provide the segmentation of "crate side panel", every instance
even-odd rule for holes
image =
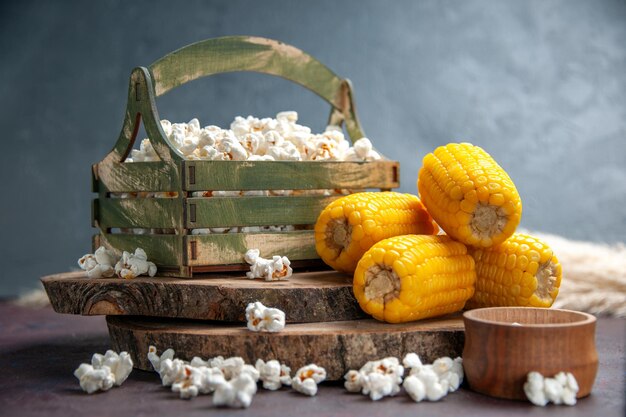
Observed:
[[[398,187],[398,162],[392,161],[360,162],[347,162],[283,161],[184,161],[183,165],[185,173],[185,190],[190,191],[221,190],[264,190],[287,189],[300,190],[323,189],[357,189],[374,188],[389,189]]]
[[[175,165],[162,162],[135,162],[129,163],[107,162],[103,161],[97,165],[97,171],[98,191],[121,192],[162,191],[176,191],[180,190],[181,184],[178,170]],[[105,189],[100,189],[101,185]]]
[[[183,200],[176,198],[104,198],[96,200],[98,209],[97,214],[98,223],[101,228],[178,228],[182,227],[183,221]]]
[[[158,266],[178,266],[183,264],[184,252],[184,240],[183,236],[177,235],[150,235],[116,234],[100,233],[99,244],[112,249],[119,253],[122,251],[134,252],[136,248],[141,248],[146,252],[149,261],[153,262]]]
[[[259,249],[262,257],[270,258],[275,255],[286,256],[292,261],[301,260],[319,259],[315,249],[314,231],[297,231],[296,232],[274,233],[243,233],[199,235],[187,235],[187,257],[191,266],[237,264],[244,263],[244,255],[250,249]]]
[[[196,228],[242,226],[285,225],[296,225],[315,224],[319,213],[328,205],[340,196],[294,196],[290,197],[270,196],[247,196],[245,197],[226,197],[190,198],[186,200],[186,228]]]

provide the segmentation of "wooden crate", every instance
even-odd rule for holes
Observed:
[[[182,84],[208,75],[238,71],[253,71],[279,76],[299,84],[316,93],[331,105],[329,124],[345,127],[352,141],[364,136],[355,112],[350,80],[340,78],[313,57],[293,47],[277,41],[255,37],[224,37],[195,43],[165,56],[148,67],[137,67],[131,73],[127,106],[122,129],[116,144],[103,160],[93,165],[93,191],[99,194],[92,204],[93,225],[100,229],[94,240],[94,248],[103,245],[117,251],[131,251],[138,247],[143,248],[162,274],[186,277],[208,271],[237,269],[242,267],[244,253],[251,248],[260,248],[261,256],[284,255],[294,262],[317,260],[312,229],[284,232],[240,233],[192,235],[191,230],[197,228],[281,225],[314,225],[319,212],[337,196],[256,196],[195,198],[190,195],[195,191],[263,190],[370,189],[390,190],[399,186],[399,163],[387,160],[370,162],[218,161],[185,160],[182,154],[170,143],[161,126],[155,99]],[[141,121],[160,160],[156,162],[124,162],[133,147]],[[176,192],[177,198],[113,198],[118,194],[136,192]],[[132,228],[151,229],[170,229],[170,234],[132,234],[115,232]]]

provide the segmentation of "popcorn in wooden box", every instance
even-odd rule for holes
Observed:
[[[117,143],[105,158],[93,166],[93,190],[99,194],[93,205],[93,224],[100,229],[93,245],[129,252],[138,246],[144,248],[163,275],[190,277],[197,273],[242,268],[242,257],[249,246],[284,254],[293,262],[319,260],[314,246],[312,229],[318,215],[334,196],[369,189],[389,190],[398,187],[398,163],[384,159],[363,140],[352,147],[342,128],[353,142],[365,137],[356,115],[350,81],[339,77],[310,55],[277,41],[252,37],[230,37],[204,41],[190,45],[159,60],[148,67],[136,67],[131,74],[125,118]],[[173,123],[158,116],[156,98],[185,83],[224,71],[223,62],[228,62],[228,71],[254,71],[278,76],[297,83],[316,93],[331,105],[328,127],[319,134],[298,123],[298,114],[293,111],[279,112],[274,118],[236,117],[228,128],[202,125],[197,118],[185,123]],[[132,149],[141,122],[149,138],[141,142],[136,150]],[[247,228],[292,225],[294,230],[259,230]],[[220,190],[235,194],[212,199]],[[249,191],[261,191],[262,195],[249,195]],[[152,197],[149,202],[140,200],[144,197]]]

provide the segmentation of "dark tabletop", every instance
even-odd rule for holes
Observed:
[[[161,387],[157,374],[135,370],[124,384],[107,392],[89,395],[81,391],[78,382],[72,375],[75,368],[82,362],[89,362],[93,353],[104,353],[109,347],[107,331],[104,317],[84,317],[55,314],[50,308],[36,309],[18,307],[6,302],[0,302],[0,368],[4,375],[0,379],[0,416],[26,416],[35,415],[58,416],[158,416],[172,415],[199,416],[232,414],[236,415],[267,416],[436,416],[575,416],[608,417],[625,415],[625,356],[626,320],[603,318],[598,320],[597,333],[597,345],[600,361],[599,370],[592,394],[573,407],[561,406],[535,407],[529,403],[500,400],[474,393],[464,388],[435,403],[413,403],[405,393],[374,402],[362,395],[350,394],[339,384],[323,384],[316,397],[306,397],[284,388],[276,393],[260,389],[248,410],[217,409],[212,406],[210,394],[190,400],[181,400],[167,388]]]

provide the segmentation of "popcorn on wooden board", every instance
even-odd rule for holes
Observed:
[[[138,247],[133,254],[124,251],[121,258],[116,256],[114,252],[101,246],[92,254],[86,254],[78,260],[78,265],[87,272],[88,278],[108,278],[113,277],[117,274],[121,278],[129,279],[134,278],[140,275],[148,275],[151,277],[155,276],[157,269],[156,265],[148,260],[145,251]]]
[[[273,256],[272,259],[267,259],[260,257],[260,251],[257,249],[249,249],[244,256],[245,261],[250,265],[250,271],[245,274],[249,279],[262,278],[267,281],[287,280],[292,275],[293,271],[290,265],[291,264],[288,258],[284,256]]]
[[[141,275],[148,275],[153,278],[156,275],[157,269],[156,265],[148,260],[145,252],[142,248],[137,248],[134,253],[131,253],[124,251],[120,260],[115,264],[115,272],[120,278],[131,279]]]
[[[265,307],[263,304],[257,301],[253,303],[249,303],[246,309],[247,328],[252,331],[278,332],[285,328],[285,313],[278,309]]]

